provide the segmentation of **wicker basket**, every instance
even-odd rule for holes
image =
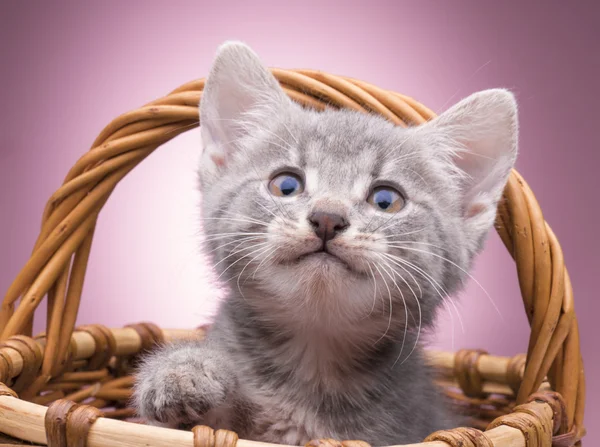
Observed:
[[[162,330],[148,322],[110,330],[101,325],[74,328],[96,222],[100,211],[119,181],[156,148],[183,132],[198,125],[198,105],[205,80],[199,80],[184,85],[168,95],[111,122],[69,172],[62,186],[51,196],[43,213],[42,228],[31,256],[6,293],[0,312],[0,432],[19,440],[54,446],[151,446],[256,447],[268,445],[239,439],[234,432],[199,426],[188,432],[141,425],[127,404],[131,393],[131,371],[138,354],[161,342],[188,337],[202,337],[203,330]],[[521,291],[531,330],[527,355],[505,358],[491,356],[482,351],[461,351],[454,353],[429,353],[430,359],[441,371],[440,380],[444,390],[462,410],[472,417],[472,427],[433,433],[420,446],[492,446],[499,447],[570,446],[579,443],[583,434],[584,378],[571,285],[558,241],[543,217],[534,195],[520,175],[512,171],[498,215],[496,228],[516,263]],[[314,71],[271,69],[291,98],[306,107],[341,107],[378,113],[400,126],[418,125],[433,117],[434,113],[413,99],[357,80]],[[32,338],[34,312],[47,295],[46,333]],[[355,447],[368,445],[362,441],[314,440],[311,445]]]

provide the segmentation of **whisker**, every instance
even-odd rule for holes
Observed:
[[[385,268],[384,266],[380,264],[382,268],[390,278],[392,282],[396,288],[400,293],[403,303],[405,314],[405,321],[403,337],[399,356],[402,354],[405,345],[406,337],[408,329],[408,308],[402,291],[393,277]],[[388,331],[391,324],[391,295],[390,297],[390,318],[388,326]],[[385,334],[383,335],[387,334],[387,329]]]
[[[422,311],[421,307],[420,302],[413,289],[403,276],[393,269],[391,270],[397,274],[403,281],[407,286],[412,293],[415,299],[418,308],[419,318],[417,333],[417,336],[411,350],[407,356],[400,364],[401,365],[409,358],[416,348],[419,339],[422,326]],[[423,296],[421,287],[412,274],[401,265],[391,260],[393,262],[408,274],[409,274],[417,286],[419,290],[421,298]],[[395,366],[401,357],[402,348],[397,358],[392,367]],[[411,312],[411,316],[414,322],[414,317]]]
[[[398,276],[407,286],[417,301],[418,301],[416,294],[413,289],[403,276],[395,269],[393,267],[389,262],[387,259],[382,259],[385,263],[387,267],[391,270],[394,275],[394,276]],[[407,309],[408,313],[415,324],[417,323],[415,318],[410,309]],[[396,286],[399,290],[402,296],[402,297],[404,301],[404,296],[402,292],[396,284]],[[420,290],[420,287],[417,283],[417,285]]]
[[[450,299],[449,295],[445,289],[430,275],[424,270],[409,261],[400,257],[396,256],[386,253],[386,256],[392,257],[399,262],[414,270],[426,279],[433,287],[436,292],[440,297],[447,307],[449,302],[453,306],[455,310],[460,323],[462,332],[464,333],[464,327],[462,318],[454,302]],[[450,309],[450,314],[453,324],[453,317]],[[441,294],[440,289],[444,294],[444,295]]]
[[[293,149],[293,148],[289,142],[284,139],[280,136],[266,128],[261,126],[257,126],[256,123],[242,120],[236,120],[236,122],[243,124],[250,125],[250,129],[255,128],[268,133],[273,136],[274,136],[284,143],[287,147],[279,146],[283,149]],[[297,141],[293,135],[292,134],[292,138],[294,138],[297,144]],[[285,125],[285,124],[284,125],[288,131],[290,130]],[[248,129],[249,128],[247,125],[246,129]]]
[[[496,304],[487,291],[469,272],[457,264],[445,257],[430,251],[413,248],[405,247],[400,247],[405,250],[429,254],[445,261],[456,267],[464,273],[478,285],[485,294],[491,303],[497,313],[502,320],[504,319],[501,313]]]
[[[264,250],[265,248],[266,247],[262,246],[257,249],[243,256],[235,261],[226,268],[217,278],[218,281],[229,269],[242,260],[256,253],[261,250]],[[255,248],[255,246],[254,246],[250,248]]]
[[[397,258],[398,261],[404,262],[409,267],[413,269],[427,280],[432,286],[441,299],[443,304],[446,308],[450,317],[452,343],[452,347],[454,350],[455,336],[455,327],[454,316],[452,310],[454,308],[460,324],[462,333],[465,333],[462,317],[456,306],[447,293],[436,280],[424,271],[413,264],[407,261]],[[438,289],[438,288],[444,292],[445,296],[442,295]]]
[[[429,246],[440,249],[441,250],[445,250],[444,248],[438,245],[430,243],[418,241],[395,240],[394,240],[393,241],[389,241],[388,246],[396,248],[401,248],[404,246],[401,244],[416,244]]]
[[[299,141],[298,140],[291,131],[289,127],[286,123],[282,121],[281,123],[285,128],[289,135],[290,135],[297,145],[299,145]]]
[[[239,242],[238,246],[246,242],[253,240],[259,239],[262,237],[260,236],[249,236],[243,238],[237,239],[221,245],[208,252],[204,253],[206,254],[210,254],[226,246],[231,245]],[[237,246],[233,248],[237,248]]]
[[[392,308],[391,290],[390,290],[386,280],[385,279],[379,267],[379,263],[377,261],[374,265],[374,266],[382,278],[385,286],[388,291],[389,300],[390,306],[390,311],[388,325],[385,332],[384,333],[374,344],[375,345],[385,337],[391,326]]]
[[[419,233],[425,230],[425,228],[421,228],[421,229],[403,233],[399,233],[386,236],[377,236],[384,239],[388,239],[393,237],[397,237],[409,235]]]
[[[368,222],[367,223],[364,228],[364,232],[366,233],[370,233],[372,232],[368,232],[368,229],[376,215],[376,213],[372,213],[372,215]]]
[[[388,224],[391,220],[397,217],[402,210],[402,208],[391,215],[391,217],[386,220],[380,225],[370,232],[372,234],[379,229],[384,225]]]
[[[403,168],[406,169],[407,169],[417,176],[418,176],[421,181],[427,186],[429,186],[429,184],[422,175],[418,172],[410,168],[406,167]]]
[[[265,221],[263,221],[257,218],[252,217],[238,212],[234,212],[226,210],[221,211],[227,215],[236,218],[242,218],[249,219],[258,223],[258,222],[263,223],[268,223]]]
[[[413,275],[401,265],[394,262],[394,263],[408,274],[416,285],[419,290],[419,294],[421,298],[423,294],[421,287]],[[406,284],[407,286],[411,291],[415,297],[415,299],[417,299],[416,295],[414,291],[410,285],[403,277],[399,275]],[[386,253],[375,253],[379,256],[382,257],[388,257],[389,255]],[[390,256],[390,258],[389,260],[393,261]]]
[[[237,286],[239,291],[241,295],[245,298],[241,289],[240,280],[246,268],[255,260],[265,252],[261,251],[255,256],[247,263],[246,263],[241,271],[237,276]],[[273,247],[267,247],[267,249],[271,249]]]
[[[373,278],[374,289],[373,296],[373,304],[371,310],[367,316],[366,318],[370,317],[372,314],[375,308],[376,302],[377,288],[377,284],[376,280],[375,275],[371,266],[371,262],[367,261],[367,264],[369,268],[371,275]]]
[[[273,253],[277,251],[277,247],[274,247],[271,252],[268,253],[265,257],[259,264],[255,270],[252,276],[253,280],[254,280],[259,269],[265,261],[267,261],[271,257]]]
[[[273,216],[273,217],[277,219],[281,219],[285,221],[283,217],[282,216],[278,216],[265,206],[259,202],[255,199],[253,199],[253,202],[258,205]]]
[[[388,164],[391,164],[396,163],[400,161],[409,159],[413,158],[417,158],[422,156],[422,154],[418,152],[409,152],[411,153],[403,154],[400,156],[387,161]],[[413,136],[409,136],[401,142],[399,146],[395,146],[392,151],[395,153],[400,149],[401,149],[403,144],[404,144],[411,138],[413,138]]]
[[[229,237],[239,236],[254,235],[265,235],[269,233],[263,232],[254,232],[250,233],[246,232],[233,232],[231,233],[219,233],[213,234],[209,237],[207,238],[203,238],[201,242],[210,242],[216,240],[225,239]]]
[[[269,243],[270,242],[261,242],[263,243],[254,244],[248,247],[245,247],[234,251],[216,263],[214,266],[215,267],[222,263],[229,258],[247,250],[255,248],[258,246],[263,246]]]
[[[240,222],[251,223],[257,225],[261,225],[266,227],[270,226],[267,223],[254,221],[245,219],[240,219],[225,217],[227,218],[212,217],[208,217],[206,218],[202,218],[202,220],[214,220],[227,221]]]

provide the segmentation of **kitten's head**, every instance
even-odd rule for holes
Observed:
[[[390,312],[396,326],[428,325],[447,294],[457,290],[495,220],[496,208],[517,153],[517,114],[514,96],[506,90],[490,90],[476,93],[423,126],[400,128],[375,115],[340,110],[316,111],[304,109],[292,102],[254,53],[243,44],[231,43],[221,46],[202,95],[200,115],[203,146],[201,173],[207,243],[219,272],[249,302],[272,317],[311,321],[348,321],[381,320],[390,325]]]

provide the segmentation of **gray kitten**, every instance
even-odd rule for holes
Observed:
[[[517,111],[514,96],[506,90],[490,90],[474,94],[423,126],[399,128],[377,116],[342,110],[315,111],[302,109],[286,96],[275,79],[246,45],[230,42],[220,48],[204,90],[200,111],[203,151],[201,174],[207,248],[212,254],[217,271],[231,283],[231,290],[205,340],[163,347],[147,357],[140,369],[134,395],[139,414],[152,422],[171,427],[188,427],[198,424],[235,430],[242,438],[295,445],[317,438],[358,439],[377,445],[419,442],[431,432],[457,424],[432,380],[433,372],[425,361],[419,338],[422,331],[433,326],[437,312],[450,295],[460,288],[495,219],[496,207],[517,154]]]

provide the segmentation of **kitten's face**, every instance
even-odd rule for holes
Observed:
[[[457,288],[494,220],[496,205],[514,159],[516,129],[513,122],[514,104],[509,93],[496,91],[495,97],[470,100],[479,114],[495,104],[495,113],[506,107],[506,113],[496,118],[502,132],[469,116],[468,104],[456,107],[453,115],[416,128],[401,129],[375,116],[346,111],[307,111],[290,102],[251,52],[242,45],[230,45],[221,50],[206,86],[201,112],[204,152],[202,171],[205,227],[209,249],[213,253],[217,270],[249,301],[264,312],[287,313],[290,318],[299,318],[303,311],[315,318],[315,312],[339,320],[358,322],[367,317],[423,326],[429,324],[444,296]],[[469,135],[455,121],[468,119],[480,151],[469,158]],[[507,145],[497,152],[495,144]],[[462,159],[457,161],[456,152],[461,151]]]
[[[423,288],[431,298],[440,299],[426,276],[440,277],[442,260],[426,253],[448,256],[444,250],[412,242],[417,241],[438,246],[459,244],[460,236],[457,232],[458,212],[451,204],[456,187],[433,188],[444,181],[444,172],[428,172],[428,163],[415,135],[403,144],[411,133],[379,119],[356,113],[335,111],[320,113],[293,108],[285,122],[264,122],[223,173],[205,190],[207,233],[215,238],[210,243],[220,270],[229,269],[224,276],[232,281],[235,290],[238,276],[241,290],[254,287],[288,302],[293,308],[307,300],[318,303],[325,309],[335,308],[342,312],[356,311],[356,317],[366,315],[375,307],[380,315],[384,310],[389,314],[390,299],[402,302],[402,292],[415,317],[418,313],[414,293],[419,299]],[[330,229],[330,235],[319,234],[316,225],[327,225],[316,213],[328,213],[345,221],[339,230]],[[452,260],[463,263],[462,253],[453,253]],[[227,237],[219,238],[218,233],[225,233]]]

